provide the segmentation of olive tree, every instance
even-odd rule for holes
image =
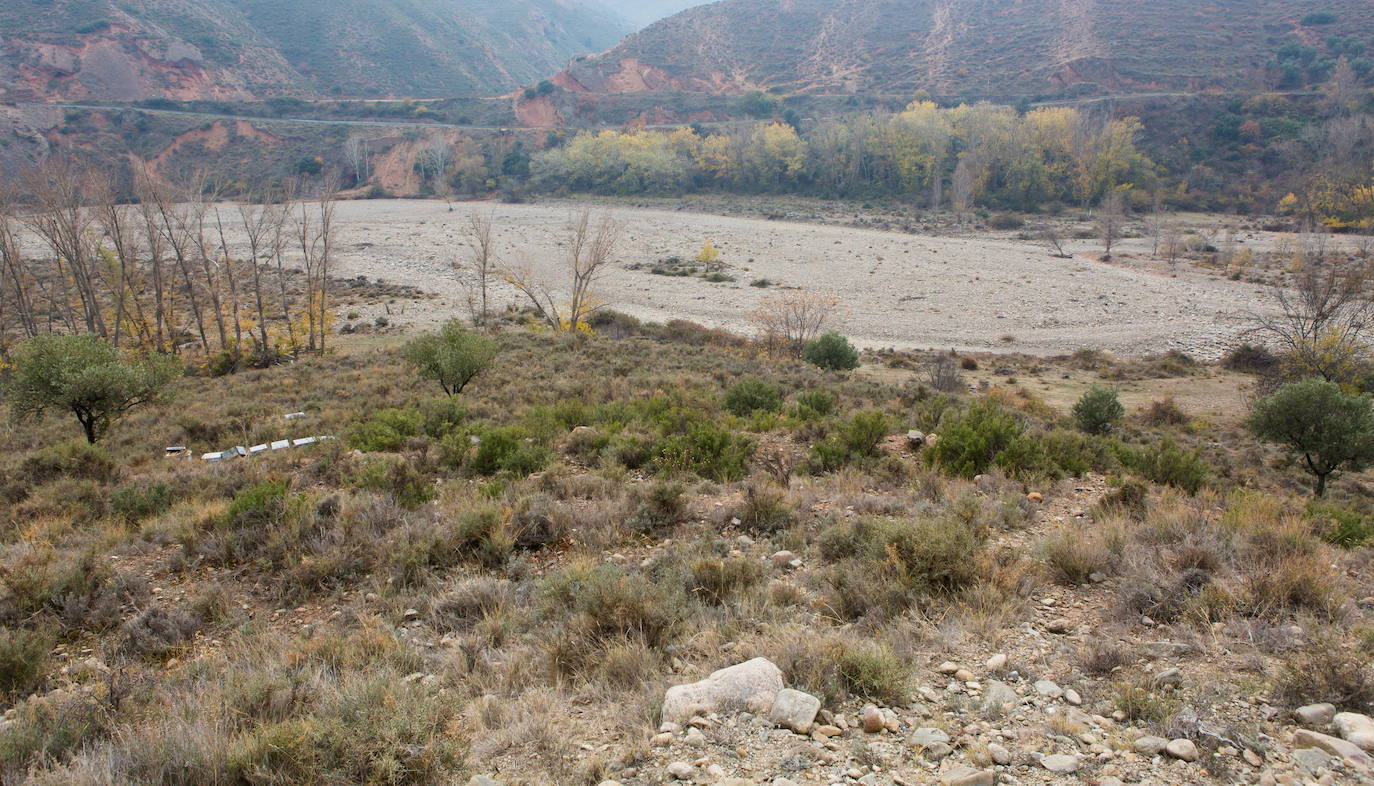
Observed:
[[[427,333],[413,340],[405,347],[404,354],[406,360],[422,378],[438,382],[448,396],[457,396],[477,377],[492,365],[498,350],[496,341],[464,328],[460,321],[455,319],[448,322],[436,333]]]
[[[1316,378],[1285,385],[1269,396],[1258,401],[1247,424],[1250,430],[1261,439],[1282,445],[1316,478],[1315,495],[1324,497],[1331,477],[1342,471],[1359,471],[1374,461],[1374,400],[1370,396],[1346,393],[1335,383]]]
[[[89,443],[94,444],[105,435],[112,424],[132,409],[159,399],[168,383],[184,370],[175,358],[156,354],[127,359],[108,341],[93,335],[69,335],[47,334],[30,339],[19,347],[13,358],[14,369],[6,388],[12,416],[21,420],[38,416],[50,410],[68,410],[78,419]]]

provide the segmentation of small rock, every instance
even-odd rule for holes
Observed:
[[[862,727],[865,733],[872,734],[876,734],[882,732],[886,726],[882,713],[875,707],[870,705],[863,708],[861,715]]]
[[[1075,628],[1074,624],[1069,620],[1065,618],[1056,618],[1046,624],[1046,631],[1052,634],[1063,635],[1071,633]]]
[[[944,662],[937,669],[938,673],[946,675],[953,675],[961,669],[958,665],[951,662]]]
[[[770,558],[771,563],[775,568],[782,569],[790,567],[792,563],[798,559],[795,553],[785,550],[774,553]]]
[[[619,781],[610,780],[606,780],[599,783],[598,786],[623,786]]]
[[[670,777],[677,780],[688,780],[692,779],[694,772],[694,767],[689,763],[679,761],[668,764],[665,770]]]
[[[1055,682],[1048,680],[1041,680],[1034,683],[1034,688],[1041,696],[1052,699],[1056,699],[1062,697],[1064,693],[1063,689]]]
[[[1324,751],[1316,748],[1303,748],[1291,752],[1292,757],[1304,769],[1315,774],[1318,770],[1332,766],[1336,761],[1334,757]]]
[[[467,781],[467,786],[504,786],[503,783],[485,775],[475,775]]]
[[[942,743],[948,743],[951,739],[948,734],[939,729],[931,728],[919,728],[913,732],[909,738],[909,742],[914,746],[919,747],[928,747],[935,744]]]
[[[1342,738],[1366,751],[1374,751],[1374,720],[1363,714],[1345,712],[1334,715],[1333,724]]]
[[[942,775],[939,782],[943,786],[994,786],[996,779],[995,772],[984,770],[978,770],[963,766],[959,766],[951,769]]]
[[[1302,724],[1309,727],[1323,727],[1332,723],[1336,716],[1336,707],[1328,702],[1301,707],[1294,712],[1295,718]]]
[[[1032,492],[1027,495],[1027,499],[1032,502],[1038,503],[1043,502],[1044,498],[1042,494],[1038,492]]]
[[[823,725],[814,729],[813,733],[819,736],[828,738],[831,737],[840,736],[844,731],[837,726],[833,725]]]
[[[1182,671],[1176,668],[1171,668],[1158,673],[1155,677],[1153,681],[1156,687],[1180,687],[1183,683],[1183,676]]]
[[[769,719],[778,725],[800,734],[810,734],[822,702],[818,698],[806,693],[791,689],[784,689],[778,692],[769,714]]]
[[[1083,700],[1080,695],[1074,689],[1068,689],[1064,691],[1065,702],[1073,706],[1080,706],[1083,704]]]
[[[953,675],[956,679],[962,682],[969,682],[975,680],[976,675],[966,669],[960,669]]]
[[[1132,749],[1139,754],[1152,757],[1164,751],[1170,742],[1163,738],[1155,736],[1145,736],[1136,740],[1132,745]]]
[[[798,784],[794,781],[785,777],[778,777],[773,780],[771,786],[798,786]]]
[[[703,732],[699,728],[694,727],[689,728],[684,738],[684,743],[689,746],[694,747],[704,747],[709,743]]]
[[[1052,772],[1059,773],[1072,773],[1078,770],[1081,765],[1079,757],[1073,755],[1059,754],[1042,757],[1040,761],[1041,766]]]
[[[1021,699],[1014,689],[1002,682],[994,680],[988,683],[984,691],[984,699],[982,705],[982,712],[1000,715],[1004,715],[1010,712],[1020,704]]]
[[[1242,751],[1242,758],[1253,767],[1259,768],[1264,763],[1264,759],[1257,753],[1247,748]]]
[[[1348,741],[1309,730],[1298,730],[1294,735],[1294,747],[1314,747],[1325,751],[1330,754],[1347,760],[1361,767],[1374,767],[1374,758],[1365,752],[1358,746]]]
[[[986,746],[993,764],[1004,766],[1010,765],[1012,761],[1012,755],[1010,751],[1002,745],[995,743],[991,743]]]
[[[773,705],[777,695],[784,687],[781,670],[766,658],[757,658],[750,661],[720,670],[699,682],[671,687],[665,694],[662,710],[663,721],[683,722],[699,712],[716,713],[748,711],[758,713],[766,712]]]
[[[998,653],[989,658],[985,664],[986,669],[995,672],[999,672],[1005,669],[1008,664],[1008,656],[1004,654]]]
[[[917,430],[912,430],[907,433],[907,440],[910,447],[917,448],[923,446],[926,442],[927,438],[925,434]]]
[[[1168,743],[1165,749],[1168,754],[1174,758],[1188,762],[1194,762],[1198,760],[1200,754],[1196,746],[1191,740],[1183,739],[1177,739]]]

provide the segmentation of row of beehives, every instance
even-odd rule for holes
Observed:
[[[287,439],[250,447],[238,446],[221,452],[203,454],[201,458],[206,461],[216,462],[256,456],[263,453],[305,447],[336,438],[329,436],[314,436],[293,440]]]

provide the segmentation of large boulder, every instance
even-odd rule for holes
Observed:
[[[1363,714],[1344,712],[1334,716],[1333,721],[1334,725],[1343,739],[1358,746],[1366,751],[1374,751],[1374,720]]]
[[[697,714],[722,713],[747,711],[756,714],[764,714],[770,711],[778,693],[784,689],[783,674],[777,666],[765,658],[758,658],[717,671],[699,682],[671,687],[666,692],[662,709],[662,721],[684,723]]]

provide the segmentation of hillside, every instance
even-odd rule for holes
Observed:
[[[1116,0],[728,0],[681,13],[639,32],[604,54],[577,60],[558,80],[569,90],[594,93],[661,91],[732,93],[758,89],[808,93],[908,94],[923,89],[937,96],[1006,98],[1125,92],[1199,91],[1211,88],[1276,87],[1284,78],[1276,71],[1284,46],[1308,47],[1314,58],[1332,54],[1325,49],[1333,36],[1354,36],[1364,43],[1374,31],[1374,6],[1352,0],[1222,0],[1204,5],[1177,0],[1145,3]]]
[[[57,0],[41,5],[25,0],[0,0],[0,100],[42,100],[245,99],[287,95],[409,96],[499,94],[559,69],[575,54],[599,51],[614,44],[627,29],[605,10],[573,0],[511,0],[497,4],[473,0],[339,0],[325,4],[271,0]]]

